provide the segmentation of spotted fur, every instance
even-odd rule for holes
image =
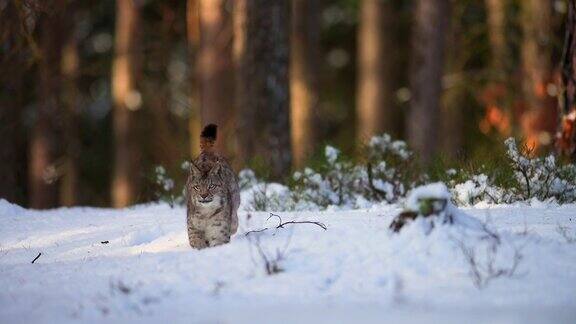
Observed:
[[[238,225],[237,212],[240,201],[239,189],[236,176],[226,159],[212,151],[213,145],[204,145],[208,142],[212,144],[216,138],[216,125],[208,125],[201,135],[209,134],[210,138],[202,138],[201,154],[192,162],[186,186],[187,195],[187,226],[190,245],[194,248],[199,249],[228,243],[231,237],[237,230]]]

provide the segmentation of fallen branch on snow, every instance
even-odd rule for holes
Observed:
[[[37,259],[43,254],[41,252],[39,253],[38,254],[31,262],[33,265]]]
[[[327,226],[324,224],[320,222],[312,221],[293,221],[283,222],[281,217],[278,215],[271,213],[270,212],[270,216],[266,219],[268,220],[273,217],[274,217],[278,218],[279,222],[279,223],[274,229],[284,228],[285,225],[296,224],[311,224],[316,225],[322,228],[323,230],[327,230]],[[252,233],[256,233],[263,232],[271,228],[264,228],[262,229],[249,231],[245,233],[245,237]]]

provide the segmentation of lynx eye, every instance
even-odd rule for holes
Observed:
[[[200,189],[199,186],[194,186],[193,189],[197,191]]]
[[[216,188],[216,185],[212,184],[209,186],[210,191],[211,190],[212,190]]]

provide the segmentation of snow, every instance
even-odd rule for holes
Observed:
[[[329,164],[335,164],[337,160],[340,153],[341,152],[337,149],[331,146],[327,145],[325,148],[325,155]]]
[[[460,209],[450,205],[461,219],[486,226],[499,235],[499,245],[477,226],[439,224],[430,232],[424,231],[418,218],[396,235],[387,229],[393,217],[403,209],[396,205],[380,205],[364,210],[278,213],[284,222],[292,220],[320,221],[327,226],[327,231],[313,224],[288,225],[275,230],[278,219],[264,212],[240,212],[240,228],[229,245],[198,251],[189,248],[185,228],[185,209],[161,204],[143,205],[121,210],[89,208],[64,208],[46,211],[27,210],[0,199],[0,323],[58,323],[79,322],[148,323],[161,321],[171,323],[317,322],[321,323],[348,322],[539,323],[574,323],[576,318],[576,245],[568,243],[558,230],[559,226],[566,227],[569,234],[576,237],[576,205],[560,205],[543,202],[519,203],[512,205],[481,205]],[[470,277],[470,268],[462,252],[463,246],[475,252],[481,265],[493,260],[495,268],[506,269],[512,265],[514,253],[518,251],[522,257],[515,275],[496,277],[479,290]],[[259,239],[263,252],[272,259],[279,252],[284,255],[277,265],[284,271],[270,276],[265,274],[263,262],[254,244],[255,238]],[[434,186],[417,193],[421,197],[427,193],[442,194],[444,189]],[[264,227],[271,229],[260,233],[243,234]],[[30,263],[41,251],[42,255],[35,263]]]
[[[446,201],[450,200],[450,193],[446,185],[441,182],[437,182],[417,187],[410,192],[406,201],[406,207],[408,210],[417,211],[419,210],[419,201],[423,199],[427,199],[431,198],[436,199],[442,199]]]

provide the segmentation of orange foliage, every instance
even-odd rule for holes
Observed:
[[[563,155],[569,156],[573,155],[576,151],[576,144],[574,140],[576,137],[576,109],[572,113],[564,117],[561,122],[562,126],[561,131],[557,135],[556,146],[559,152]]]
[[[487,134],[493,129],[503,136],[509,136],[512,129],[510,114],[503,108],[501,104],[504,100],[506,96],[506,88],[504,84],[500,83],[495,83],[488,85],[479,98],[485,105],[485,113],[484,118],[480,121],[479,126],[482,133]]]

